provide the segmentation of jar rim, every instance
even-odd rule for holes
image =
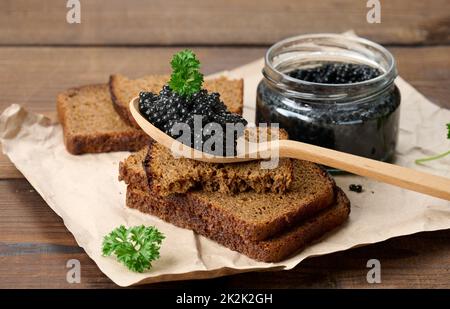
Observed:
[[[326,33],[322,33],[318,34],[308,34],[295,36],[284,39],[272,45],[267,51],[265,55],[265,66],[263,73],[266,78],[271,77],[267,75],[279,74],[283,80],[300,85],[309,86],[318,86],[322,88],[335,89],[339,89],[345,87],[365,87],[378,84],[386,84],[386,80],[390,83],[394,80],[397,75],[395,58],[393,56],[386,48],[376,43],[364,38],[342,34]],[[352,83],[338,84],[330,84],[311,82],[297,79],[281,71],[274,66],[272,58],[276,56],[273,54],[283,47],[298,41],[305,41],[309,39],[329,39],[339,39],[344,41],[342,42],[357,43],[367,46],[375,50],[385,57],[388,64],[388,68],[383,70],[382,74],[374,78],[364,81]],[[265,72],[268,67],[269,72]]]

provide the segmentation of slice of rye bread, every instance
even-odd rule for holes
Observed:
[[[311,216],[328,207],[334,202],[334,191],[335,183],[324,170],[310,162],[294,160],[294,177],[290,187],[284,194],[268,193],[263,194],[252,191],[245,192],[234,195],[228,195],[218,192],[191,191],[184,194],[175,194],[164,197],[152,191],[149,186],[146,170],[151,163],[152,145],[151,145],[132,155],[119,164],[119,180],[123,180],[126,184],[138,190],[149,193],[169,203],[182,205],[191,209],[193,213],[205,219],[210,227],[219,226],[228,233],[239,234],[242,238],[252,240],[261,240],[266,239],[290,228],[306,218]]]
[[[94,153],[117,151],[136,151],[142,148],[151,140],[149,136],[142,131],[134,128],[125,123],[117,113],[113,107],[110,96],[108,85],[89,85],[81,87],[69,89],[61,93],[57,96],[57,111],[59,120],[63,127],[64,139],[65,144],[68,151],[73,154]]]
[[[140,91],[149,91],[158,93],[171,77],[167,75],[150,75],[137,79],[130,79],[120,74],[115,74],[110,76],[109,85],[112,100],[116,110],[122,118],[129,124],[137,128],[140,128],[132,116],[128,106],[129,102],[138,95]],[[210,92],[218,92],[221,99],[230,111],[234,113],[242,114],[243,102],[243,79],[233,80],[224,77],[220,77],[215,79],[205,80],[202,86]]]
[[[234,194],[251,190],[259,193],[272,192],[281,194],[287,190],[291,184],[293,177],[293,160],[286,158],[280,158],[276,168],[270,169],[262,169],[260,161],[255,161],[230,164],[219,164],[207,163],[185,158],[174,158],[170,150],[157,143],[153,143],[149,155],[147,173],[151,190],[161,195],[165,196],[176,193],[185,193],[192,189],[200,189],[207,192],[212,192],[216,191],[227,194]],[[287,134],[284,130],[280,130],[277,138],[283,139],[287,139]],[[269,132],[267,139],[271,140],[271,130],[266,130]]]
[[[236,233],[228,231],[225,224],[213,224],[207,219],[209,215],[200,213],[197,209],[205,206],[192,203],[188,198],[176,200],[168,199],[151,193],[128,187],[126,201],[127,206],[148,214],[154,215],[170,223],[180,227],[190,229],[199,234],[209,238],[231,249],[246,255],[251,258],[265,262],[278,262],[301,250],[309,243],[342,224],[348,218],[350,211],[350,202],[341,189],[336,187],[336,198],[334,203],[314,216],[298,223],[290,229],[265,240],[250,240]],[[278,203],[274,199],[271,203]]]

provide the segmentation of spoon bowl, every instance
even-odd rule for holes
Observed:
[[[219,156],[200,151],[184,144],[168,135],[156,127],[143,117],[139,111],[139,97],[135,97],[130,103],[130,110],[133,117],[144,132],[148,134],[154,140],[172,151],[173,155],[180,157],[188,158],[209,163],[232,163],[250,161],[266,158],[268,156],[261,156],[262,153],[266,152],[270,149],[274,149],[274,145],[279,142],[270,143],[272,142],[256,143],[246,142],[246,149],[247,151],[236,156]]]

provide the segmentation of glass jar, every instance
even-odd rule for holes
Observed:
[[[381,46],[365,39],[333,34],[316,34],[299,36],[286,39],[275,44],[268,50],[265,57],[264,78],[259,84],[257,90],[256,123],[277,123],[289,133],[290,139],[296,140],[378,160],[387,161],[393,158],[397,141],[398,133],[400,94],[394,83],[397,73],[395,61],[391,53]],[[299,68],[309,68],[328,62],[346,63],[368,65],[379,70],[380,75],[372,79],[360,82],[341,84],[326,84],[310,82],[291,77],[288,73]]]

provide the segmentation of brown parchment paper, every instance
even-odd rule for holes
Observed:
[[[125,185],[118,182],[118,163],[130,154],[125,152],[72,156],[64,148],[61,126],[40,115],[30,113],[19,105],[13,104],[0,115],[0,139],[4,152],[54,211],[60,216],[78,243],[96,263],[103,273],[120,286],[174,280],[210,278],[229,274],[274,268],[291,269],[306,258],[344,250],[357,246],[379,242],[392,237],[427,231],[450,228],[450,202],[401,189],[356,176],[336,176],[336,182],[347,192],[352,204],[352,212],[346,224],[298,254],[280,263],[261,263],[226,248],[189,230],[179,228],[148,215],[125,208]],[[445,125],[450,119],[450,111],[437,107],[399,77],[397,83],[402,95],[399,146],[397,150],[397,164],[444,176],[450,177],[450,157],[421,166],[414,165],[414,159],[442,152],[450,148],[450,143],[446,138]],[[134,273],[129,271],[112,257],[101,257],[101,238],[114,228],[122,224],[129,226],[141,224],[157,226],[166,236],[161,251],[161,256],[152,269],[144,273]],[[263,60],[261,59],[231,71],[218,73],[232,77],[245,79],[245,101],[244,116],[250,121],[254,121],[256,86],[260,79]],[[363,184],[364,192],[360,194],[347,191],[350,183]]]

